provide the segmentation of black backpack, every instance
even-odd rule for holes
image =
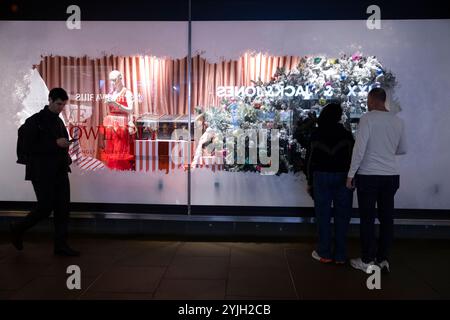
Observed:
[[[28,156],[26,140],[26,131],[28,131],[29,122],[26,121],[25,123],[20,126],[18,130],[17,147],[16,146],[17,159],[16,163],[26,165],[28,160]]]
[[[30,148],[29,144],[27,141],[27,135],[30,130],[32,125],[35,124],[39,127],[39,123],[38,119],[40,114],[38,113],[26,119],[25,123],[20,126],[18,130],[17,146],[16,147],[17,159],[16,163],[25,165],[28,163]]]

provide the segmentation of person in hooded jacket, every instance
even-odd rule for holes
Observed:
[[[346,237],[352,210],[353,190],[346,188],[347,173],[350,166],[354,141],[352,133],[344,127],[341,121],[343,111],[340,105],[335,103],[330,103],[323,108],[318,119],[318,126],[311,135],[310,144],[307,149],[306,160],[306,172],[308,184],[308,191],[314,199],[315,212],[318,232],[318,241],[317,248],[312,253],[313,258],[323,263],[345,264],[347,258]],[[331,217],[334,217],[334,242],[332,236],[332,230]]]

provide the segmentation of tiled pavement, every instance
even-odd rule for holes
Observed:
[[[366,283],[367,275],[348,266],[322,265],[311,259],[310,255],[314,247],[313,239],[287,243],[207,242],[160,241],[142,238],[106,237],[75,235],[71,242],[73,247],[82,251],[82,256],[78,258],[61,258],[52,255],[52,245],[49,235],[32,235],[27,238],[24,252],[16,252],[3,234],[0,240],[0,299],[234,299],[431,299],[450,299],[450,240],[398,240],[392,255],[392,273],[381,277],[382,290],[367,290]],[[80,265],[82,289],[71,291],[66,288],[66,267],[72,264]],[[349,241],[350,255],[358,255],[358,242],[354,239]]]

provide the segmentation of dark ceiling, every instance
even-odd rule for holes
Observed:
[[[348,1],[314,0],[304,1],[270,0],[191,0],[191,20],[334,20],[365,19],[369,16],[366,12],[367,6],[375,4],[381,7],[381,19],[450,19],[450,11],[443,1],[430,0],[424,1],[396,1],[378,0]],[[128,0],[119,2],[109,1],[79,0],[40,1],[32,0],[0,0],[0,19],[5,20],[66,20],[69,15],[65,12],[69,5],[76,4],[81,8],[81,20],[116,20],[145,21],[149,20],[174,21],[189,21],[189,0],[172,0],[158,1],[145,0]]]

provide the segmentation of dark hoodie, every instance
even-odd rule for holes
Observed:
[[[318,128],[312,133],[309,147],[307,148],[306,161],[306,169],[308,185],[313,186],[313,172],[317,171],[326,172],[348,172],[350,166],[354,141],[352,133],[346,129],[339,123],[320,123]]]

